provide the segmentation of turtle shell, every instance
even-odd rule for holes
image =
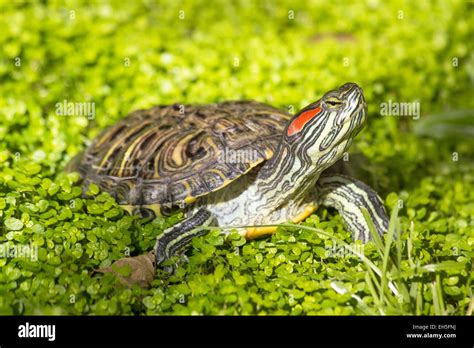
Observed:
[[[265,104],[249,101],[239,101],[205,105],[179,105],[159,106],[146,110],[136,111],[103,132],[91,145],[88,149],[72,161],[68,167],[69,171],[78,171],[84,179],[85,185],[94,183],[115,197],[119,204],[136,205],[157,204],[171,206],[190,203],[199,197],[220,189],[272,156],[280,140],[285,126],[291,116],[285,112]]]

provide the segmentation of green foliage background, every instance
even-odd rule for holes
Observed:
[[[468,1],[244,1],[200,1],[88,2],[84,1],[0,2],[0,244],[5,249],[21,245],[37,245],[39,262],[19,257],[0,257],[0,314],[363,314],[355,295],[375,313],[380,313],[365,279],[364,265],[355,257],[332,257],[329,251],[334,240],[305,230],[281,228],[272,238],[247,242],[234,235],[225,238],[215,233],[196,239],[187,254],[189,259],[171,278],[157,278],[150,290],[117,288],[111,275],[95,275],[92,271],[124,256],[125,249],[136,255],[151,248],[162,229],[176,222],[178,217],[150,222],[125,215],[109,195],[94,190],[84,199],[76,175],[62,175],[63,166],[102,130],[135,109],[170,103],[206,103],[232,99],[253,99],[284,108],[299,109],[329,90],[350,80],[362,85],[369,107],[369,122],[352,147],[353,158],[362,153],[368,160],[360,163],[361,177],[381,194],[389,210],[400,200],[404,203],[399,213],[403,240],[407,240],[412,225],[413,246],[404,248],[404,271],[413,270],[404,278],[417,285],[422,301],[417,310],[402,301],[387,314],[441,314],[434,304],[430,284],[437,283],[442,290],[444,305],[442,313],[460,315],[472,312],[472,264],[474,237],[473,119],[471,110],[457,126],[460,136],[445,138],[442,131],[456,109],[474,109],[473,3]],[[304,222],[350,243],[350,234],[344,229],[340,216],[322,208]],[[380,103],[389,101],[421,102],[421,118],[383,117],[379,115]],[[96,118],[57,116],[55,104],[62,101],[95,102]],[[418,275],[417,267],[451,260],[462,266]],[[365,255],[379,265],[381,261],[372,243],[365,248]],[[432,127],[433,114],[443,114],[440,127]]]

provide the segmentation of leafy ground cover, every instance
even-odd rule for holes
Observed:
[[[474,237],[473,105],[472,86],[474,76],[472,4],[466,1],[372,2],[321,1],[309,2],[217,2],[211,7],[206,1],[166,2],[99,2],[1,3],[0,8],[0,84],[0,314],[337,314],[433,314],[470,315],[473,309],[472,264]],[[160,273],[149,289],[119,287],[112,275],[93,272],[127,255],[137,255],[152,248],[156,236],[181,217],[147,220],[125,214],[110,196],[94,187],[83,193],[76,174],[63,174],[64,165],[102,130],[135,109],[170,103],[205,103],[233,99],[254,99],[294,111],[348,80],[363,86],[369,109],[369,125],[356,139],[350,153],[361,177],[379,192],[393,218],[387,239],[366,245],[353,244],[339,217],[333,210],[320,209],[299,226],[282,225],[274,236],[249,242],[234,233],[224,236],[217,231],[194,240],[184,262],[170,278]],[[380,116],[381,103],[394,102],[420,102],[420,117]],[[57,104],[65,101],[94,103],[94,117],[68,117],[57,115]],[[20,255],[32,250],[37,259]]]

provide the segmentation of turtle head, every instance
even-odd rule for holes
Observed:
[[[286,142],[299,158],[310,161],[313,167],[319,173],[333,164],[342,157],[343,153],[348,149],[353,139],[363,127],[366,120],[367,108],[362,89],[356,83],[346,83],[338,88],[327,92],[322,98],[299,111],[290,121],[285,131]]]

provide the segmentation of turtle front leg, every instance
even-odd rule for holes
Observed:
[[[371,238],[369,228],[362,212],[361,208],[367,209],[377,232],[381,236],[388,231],[388,218],[382,201],[375,191],[359,180],[341,175],[331,175],[329,176],[321,176],[318,181],[316,186],[318,202],[319,204],[337,209],[348,229],[352,234],[354,240],[360,240],[364,243],[368,242]]]
[[[158,266],[172,256],[176,254],[192,241],[194,237],[203,235],[207,233],[208,229],[196,229],[199,227],[211,225],[215,217],[208,210],[201,208],[184,220],[167,229],[160,235],[157,238],[155,246],[156,264]]]
[[[94,270],[100,273],[112,273],[118,277],[122,285],[129,286],[138,285],[145,288],[149,286],[154,281],[157,266],[185,247],[189,243],[193,237],[202,235],[208,232],[206,229],[197,229],[195,228],[211,224],[213,218],[211,213],[204,209],[200,209],[189,217],[172,227],[164,231],[157,239],[154,251],[149,252],[138,256],[122,258],[114,262],[111,266],[96,270]],[[165,270],[171,272],[174,267],[166,267]],[[120,270],[125,270],[125,274]]]

